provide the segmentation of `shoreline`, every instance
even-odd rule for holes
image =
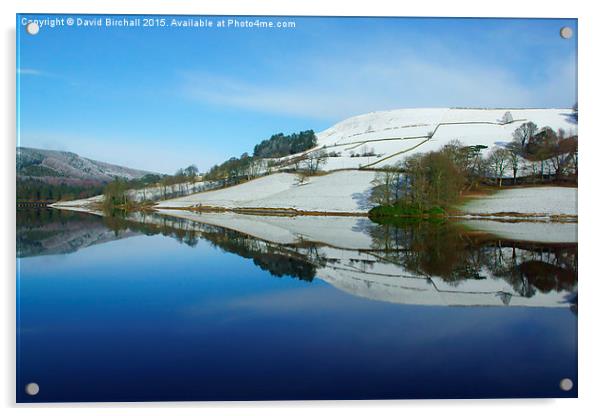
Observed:
[[[157,212],[161,210],[179,210],[202,213],[204,212],[217,213],[223,212],[230,213],[234,213],[246,215],[267,216],[286,216],[290,217],[301,216],[321,216],[364,217],[368,217],[368,212],[356,212],[334,211],[315,211],[301,210],[293,208],[257,207],[240,207],[232,208],[211,206],[197,207],[176,207],[162,206],[159,208],[152,207],[151,209]]]
[[[294,208],[246,207],[229,208],[212,206],[200,207],[193,207],[145,206],[141,208],[128,210],[131,212],[141,212],[180,211],[199,213],[233,213],[252,216],[283,217],[311,216],[334,217],[346,217],[369,218],[368,212],[320,211],[313,211],[299,210]],[[436,218],[458,220],[494,220],[500,222],[531,222],[554,223],[578,223],[578,215],[566,214],[533,213],[507,212],[487,213],[455,212],[448,215],[397,215],[382,218],[415,219],[423,219]],[[88,213],[96,215],[102,215],[102,208],[90,205],[71,205],[51,204],[46,207],[56,209]]]

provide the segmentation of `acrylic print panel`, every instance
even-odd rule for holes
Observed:
[[[65,15],[17,15],[18,146],[17,151],[17,402],[504,398],[577,396],[577,98],[576,91],[577,23],[575,19],[495,19]]]

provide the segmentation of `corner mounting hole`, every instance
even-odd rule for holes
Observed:
[[[564,39],[569,39],[573,36],[573,32],[571,28],[567,26],[563,27],[562,27],[560,31],[560,36]]]
[[[33,35],[35,35],[39,33],[40,27],[38,23],[36,22],[29,22],[26,26],[26,30],[28,34]]]
[[[560,386],[561,390],[565,391],[569,391],[572,390],[573,386],[573,381],[569,378],[565,378],[560,381]]]
[[[25,388],[26,393],[31,396],[34,396],[38,394],[40,389],[38,384],[33,382],[26,385]]]

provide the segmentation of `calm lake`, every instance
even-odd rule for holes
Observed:
[[[501,237],[464,224],[420,222],[378,225],[365,218],[339,217],[260,217],[231,214],[198,214],[180,211],[168,216],[159,214],[104,218],[96,215],[53,210],[20,210],[17,214],[17,398],[18,402],[95,401],[344,399],[559,397],[577,397],[577,243],[573,238],[537,241]],[[32,381],[40,385],[39,395],[28,397],[23,387]],[[558,387],[561,379],[572,378],[574,389],[565,392]],[[548,237],[565,225],[543,225],[553,228]],[[508,223],[507,228],[539,225]]]

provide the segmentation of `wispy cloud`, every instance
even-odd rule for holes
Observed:
[[[46,73],[46,72],[39,70],[31,68],[19,68],[18,70],[17,68],[17,73],[21,75],[44,76],[49,74]]]
[[[525,107],[569,106],[574,98],[574,62],[560,62],[558,71],[546,71],[538,82],[526,83],[507,68],[493,66],[448,55],[442,58],[430,59],[413,51],[397,50],[385,56],[376,56],[368,51],[355,54],[355,58],[325,57],[302,63],[286,63],[291,67],[303,67],[303,72],[292,71],[284,76],[280,75],[269,81],[258,81],[241,77],[231,77],[203,72],[189,71],[183,72],[180,90],[187,98],[211,104],[275,114],[282,114],[323,119],[335,119],[372,111],[404,107],[485,106]]]

